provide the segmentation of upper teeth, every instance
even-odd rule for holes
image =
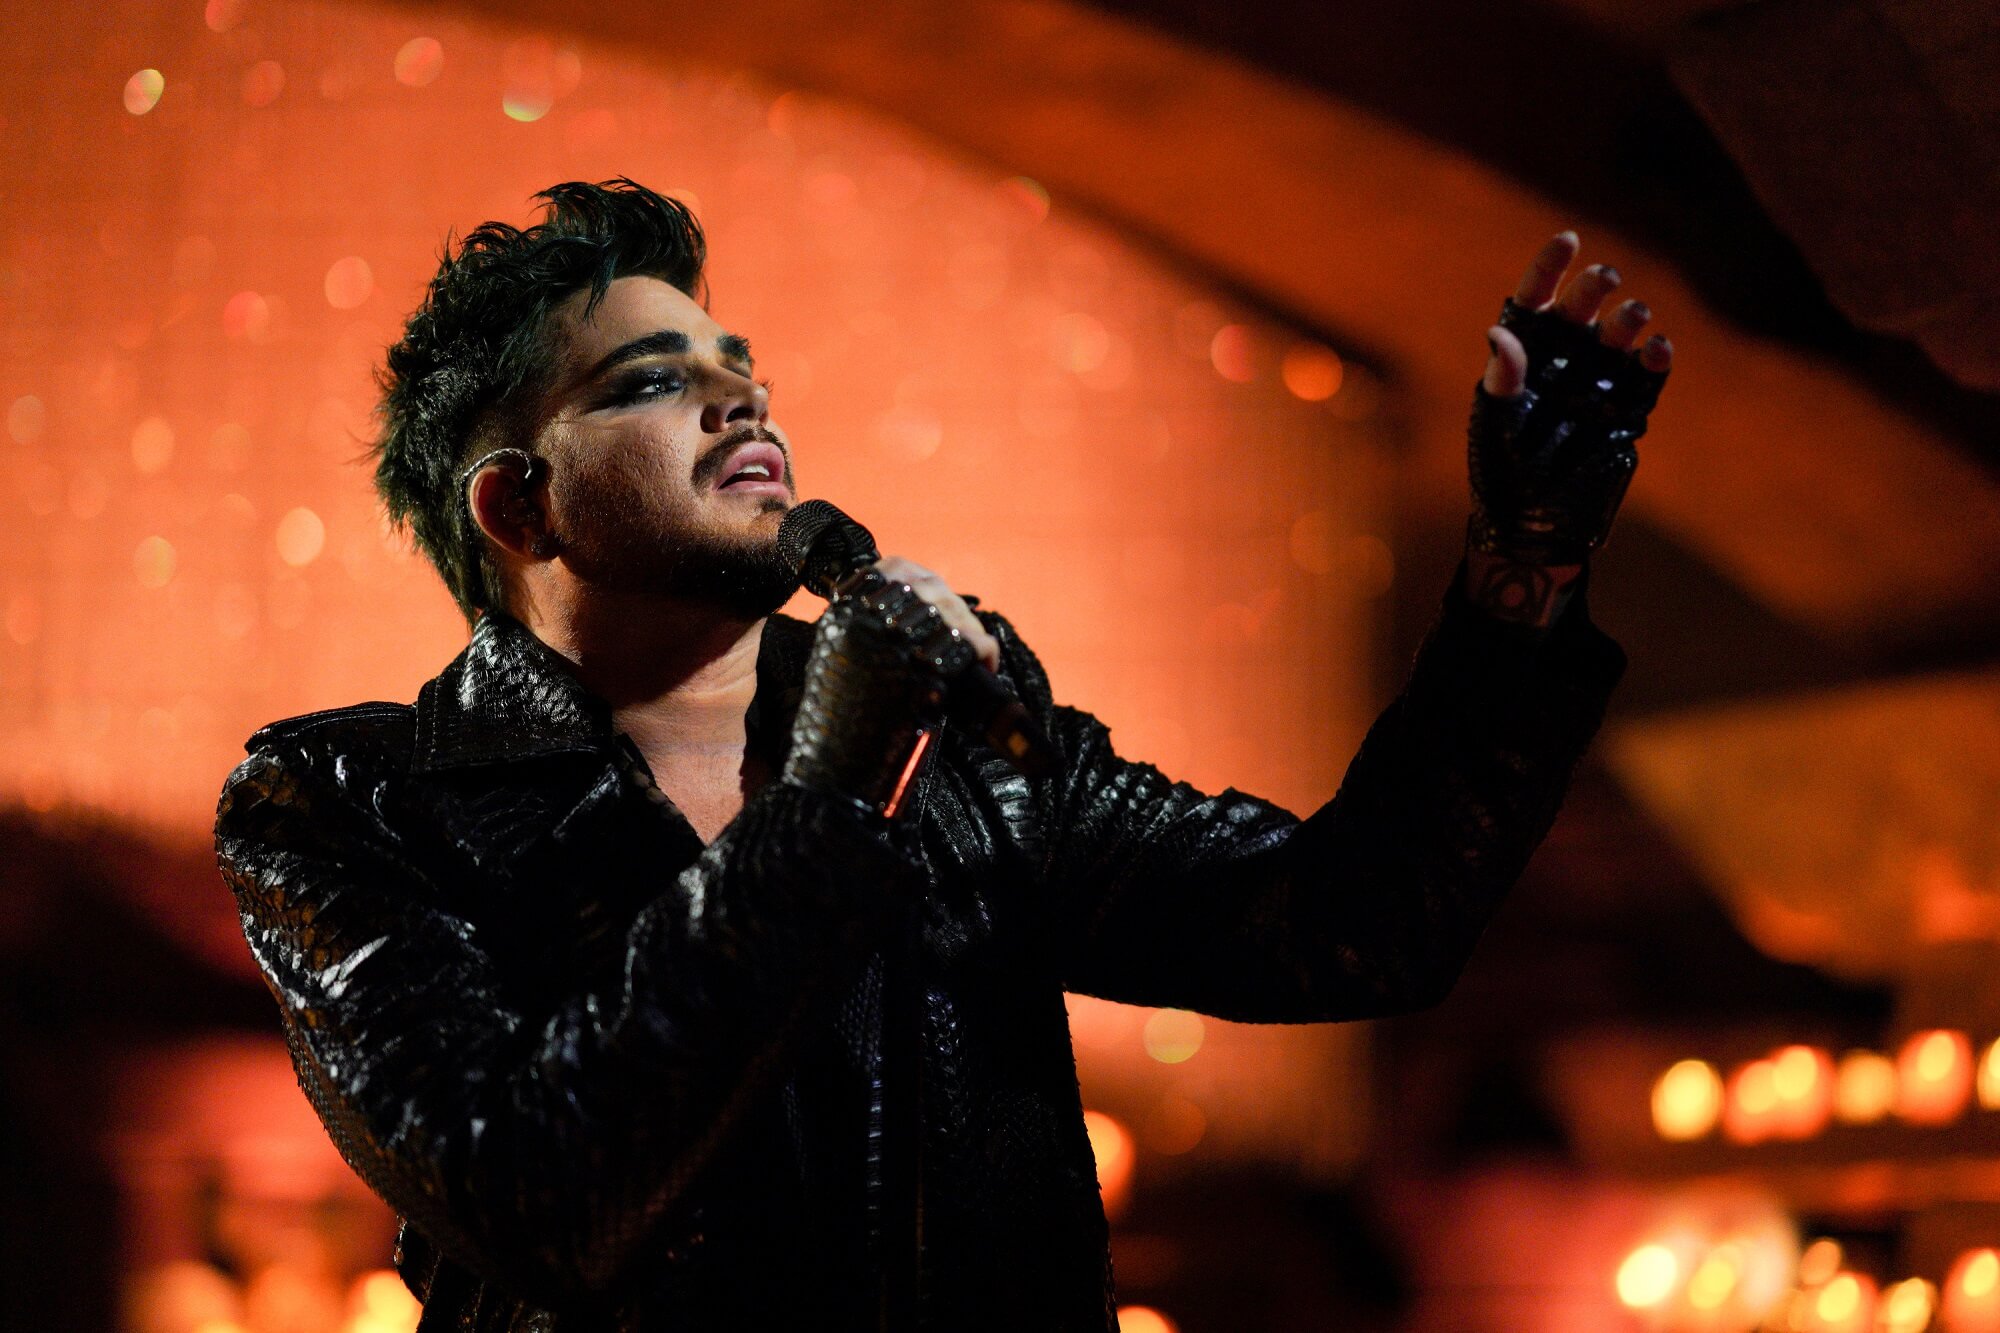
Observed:
[[[767,466],[759,463],[752,463],[739,470],[732,478],[753,475],[769,478],[771,474]]]

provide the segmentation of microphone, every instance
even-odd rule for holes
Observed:
[[[794,506],[781,522],[777,536],[778,551],[787,564],[798,571],[802,587],[832,601],[841,595],[847,577],[868,568],[880,558],[872,533],[828,501],[815,499]],[[945,711],[979,736],[1022,775],[1033,778],[1051,776],[1056,769],[1054,746],[1008,686],[976,661],[946,681]]]

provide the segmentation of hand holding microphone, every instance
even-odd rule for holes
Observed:
[[[881,560],[868,531],[824,500],[800,504],[786,515],[778,535],[780,553],[799,571],[802,585],[832,600],[818,627],[784,778],[797,784],[846,796],[873,810],[891,814],[904,806],[907,788],[942,712],[947,712],[1032,777],[1052,770],[1053,749],[1017,699],[979,660],[982,648],[997,659],[997,646],[978,624],[979,647],[912,584],[936,577],[906,562]],[[940,601],[950,592],[939,582],[924,590]],[[915,574],[911,581],[884,577],[884,571]]]

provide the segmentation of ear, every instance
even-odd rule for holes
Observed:
[[[548,558],[536,555],[532,549],[535,542],[551,530],[545,508],[546,490],[546,468],[498,459],[479,468],[467,480],[467,498],[472,519],[485,536],[510,554],[528,563]]]

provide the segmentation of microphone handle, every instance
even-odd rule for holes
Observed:
[[[976,661],[946,680],[945,711],[955,721],[981,738],[1015,770],[1029,779],[1053,776],[1057,767],[1053,744],[1006,683]],[[846,575],[831,590],[835,598],[846,595],[873,566],[873,553],[864,561],[857,558]]]

